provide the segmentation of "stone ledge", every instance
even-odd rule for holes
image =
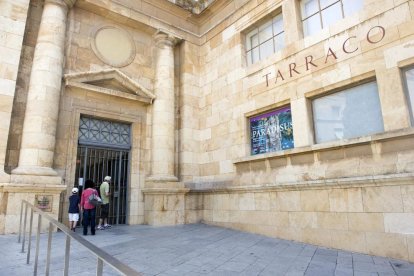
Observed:
[[[191,190],[187,188],[145,188],[141,190],[144,194],[145,195],[152,195],[159,194],[157,195],[166,194],[184,194],[189,192]]]
[[[168,181],[153,181],[147,180],[145,184],[145,188],[142,189],[142,192],[147,195],[152,194],[182,194],[187,193],[190,189],[185,187],[183,183],[182,182]]]
[[[52,185],[60,186],[58,185],[65,186],[63,185],[62,184],[62,179],[60,176],[56,176],[34,175],[18,175],[12,174],[11,177],[10,184],[13,185],[19,186],[30,185],[36,185],[40,186],[45,185],[49,185],[54,186]]]
[[[22,193],[33,192],[39,193],[56,192],[60,192],[65,191],[67,187],[63,185],[49,185],[45,184],[41,185],[37,184],[0,184],[1,193],[2,192]]]
[[[407,138],[414,135],[414,128],[410,128],[406,129],[398,130],[394,131],[390,131],[378,134],[356,138],[318,144],[316,144],[309,146],[296,148],[274,152],[239,158],[233,162],[236,166],[240,164],[255,161],[260,161],[275,158],[288,157],[293,155],[297,155],[324,151],[350,147],[378,142],[383,142],[387,140],[394,139]]]
[[[189,193],[224,193],[247,192],[258,192],[281,191],[289,191],[310,190],[314,189],[317,190],[329,188],[353,188],[366,187],[383,186],[406,185],[412,185],[414,182],[414,173],[405,173],[403,174],[398,174],[382,175],[358,177],[341,178],[320,180],[304,181],[279,184],[279,185],[272,184],[228,187],[220,187],[204,189],[190,189]]]

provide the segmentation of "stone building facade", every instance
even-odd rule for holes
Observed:
[[[14,233],[18,228],[21,200],[26,200],[44,208],[62,221],[67,221],[67,199],[73,186],[80,187],[87,177],[99,183],[107,173],[113,176],[113,223],[167,225],[202,222],[287,239],[331,247],[414,261],[414,0],[397,0],[321,1],[315,0],[216,0],[197,15],[166,0],[8,0],[0,2],[0,202],[0,233]]]

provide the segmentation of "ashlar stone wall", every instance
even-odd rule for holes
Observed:
[[[74,183],[78,137],[79,119],[81,115],[90,116],[112,121],[118,121],[131,124],[131,132],[132,142],[128,194],[127,204],[128,208],[128,223],[133,224],[144,223],[144,200],[141,190],[144,186],[146,176],[150,170],[151,124],[151,106],[117,93],[111,94],[100,92],[100,88],[123,92],[127,90],[120,82],[115,86],[104,82],[106,70],[117,70],[148,91],[154,91],[154,61],[153,50],[154,44],[152,34],[149,29],[132,27],[80,8],[75,8],[69,18],[69,29],[66,66],[66,75],[81,73],[91,73],[91,83],[95,85],[96,91],[90,91],[77,87],[65,86],[61,101],[55,163],[56,168],[65,178],[68,189],[66,194],[69,195]],[[97,37],[100,31],[109,29],[124,33],[131,39],[132,58],[124,64],[117,65],[118,60],[122,59],[123,49],[107,49],[103,48],[112,41],[98,41]],[[67,197],[62,210],[67,210]],[[100,54],[99,48],[103,53],[104,57]],[[62,214],[65,222],[66,214]],[[84,84],[89,80],[83,80]],[[100,83],[95,80],[101,79]]]
[[[251,1],[206,35],[207,41],[202,45],[200,60],[201,67],[200,132],[200,176],[187,184],[193,188],[186,198],[186,222],[203,221],[207,223],[283,238],[354,251],[414,261],[412,212],[414,173],[414,157],[413,130],[410,124],[406,96],[402,84],[401,69],[414,63],[414,5],[413,1],[364,1],[364,8],[353,16],[344,19],[316,35],[303,38],[299,10],[294,1]],[[375,80],[378,86],[384,125],[384,133],[357,138],[318,144],[314,140],[311,103],[314,98],[369,80]],[[291,108],[295,148],[279,152],[250,156],[248,117],[290,104]],[[279,10],[284,11],[286,45],[284,49],[263,61],[247,67],[244,50],[244,34],[254,23]],[[307,69],[306,58],[311,55],[316,66]],[[349,42],[346,46],[356,50],[349,54],[342,49],[345,41]],[[290,64],[295,64],[298,73],[291,71]],[[277,78],[278,70],[285,77]]]

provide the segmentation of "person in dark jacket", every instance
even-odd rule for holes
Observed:
[[[72,190],[72,194],[69,198],[69,211],[68,209],[69,217],[69,225],[71,230],[75,232],[75,230],[78,220],[79,222],[80,204],[80,198],[78,194],[78,188],[74,187]]]

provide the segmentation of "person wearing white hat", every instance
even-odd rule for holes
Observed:
[[[111,227],[112,226],[108,224],[109,206],[109,197],[110,193],[109,184],[111,181],[111,176],[105,176],[103,183],[101,184],[99,188],[100,194],[102,201],[101,209],[101,213],[98,226],[97,225],[97,230],[104,230]]]
[[[69,225],[71,230],[75,232],[75,230],[77,223],[79,220],[80,200],[80,198],[78,194],[79,190],[75,186],[72,190],[72,194],[69,198],[69,211],[68,209],[69,217]]]

